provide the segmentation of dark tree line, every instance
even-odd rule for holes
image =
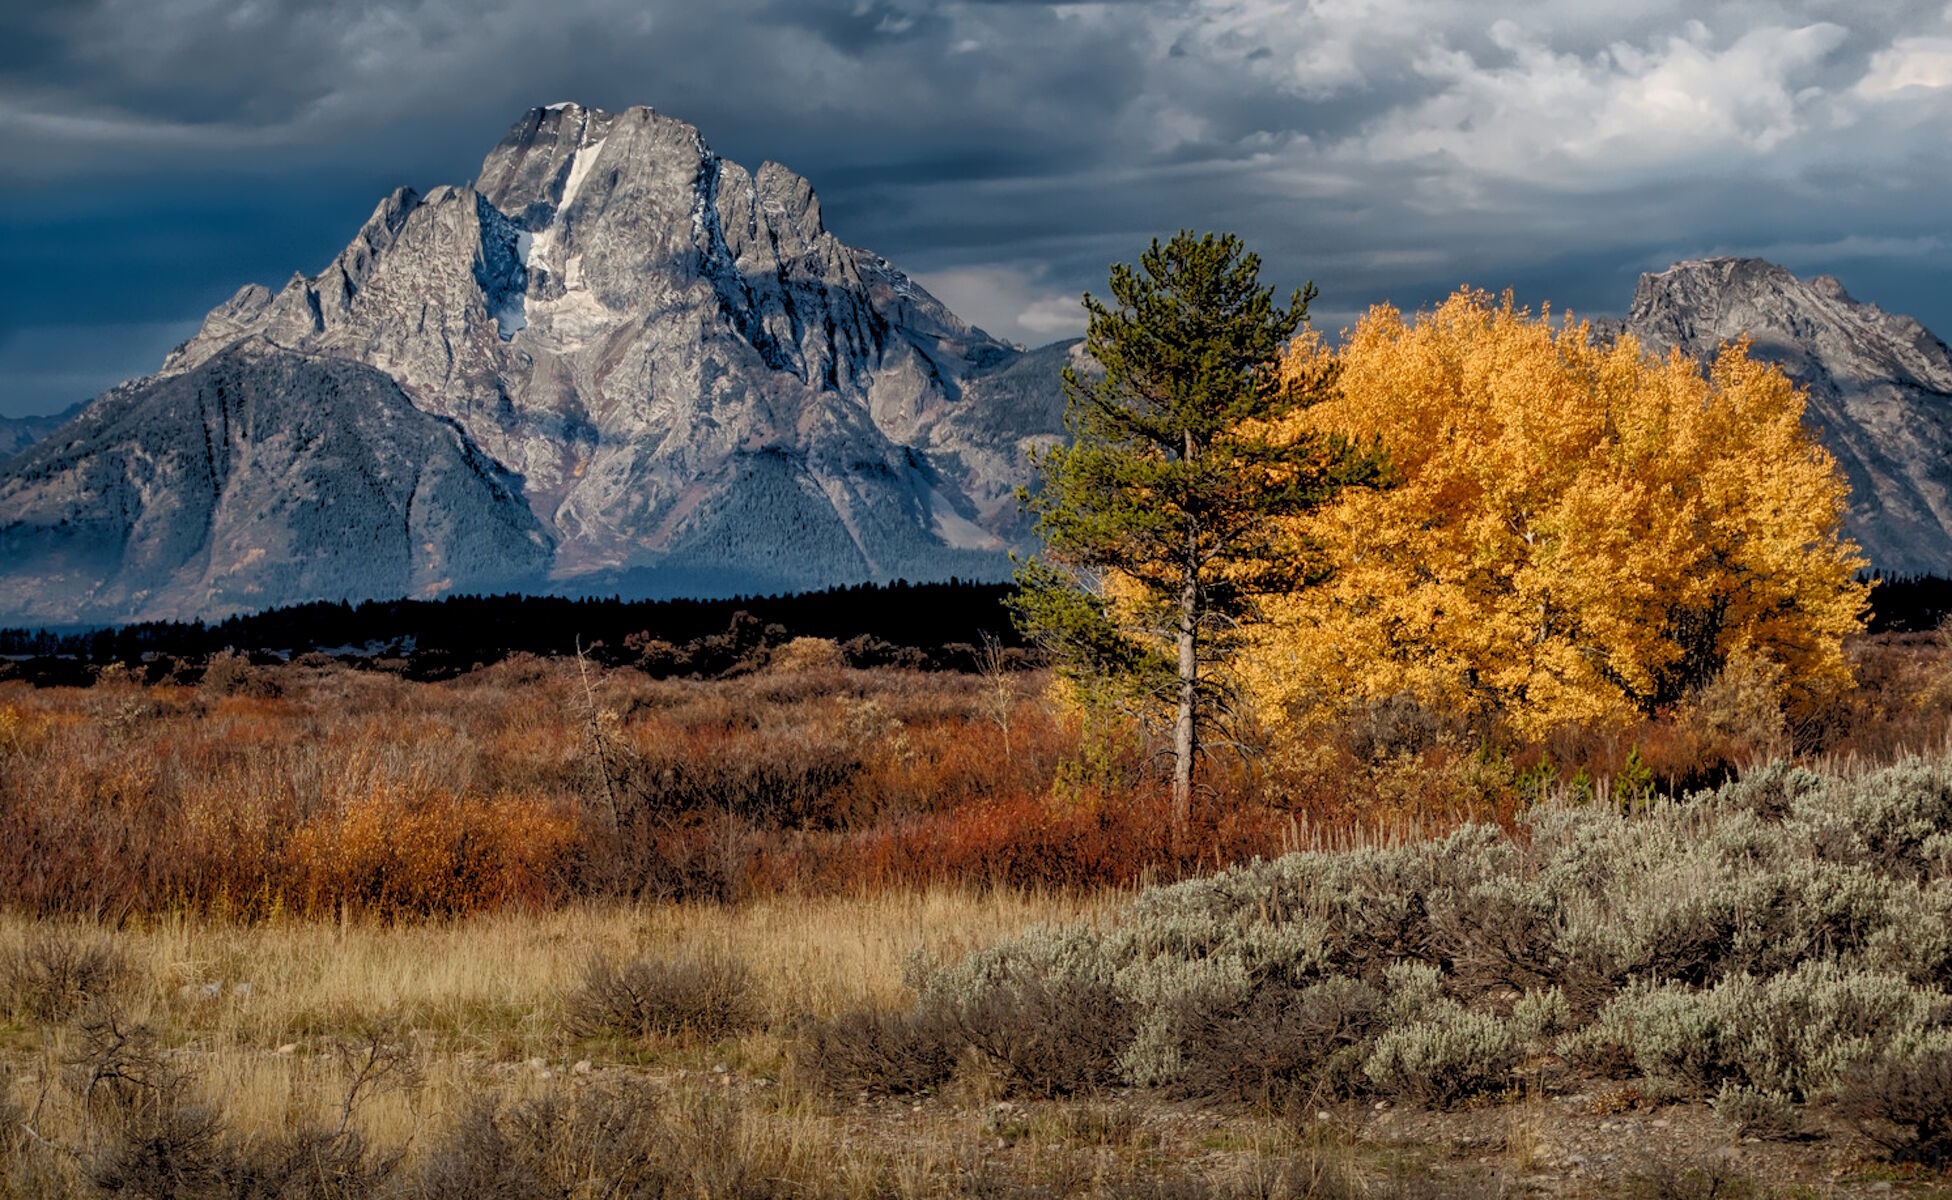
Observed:
[[[463,663],[494,661],[510,653],[572,654],[580,647],[608,660],[627,661],[634,655],[626,644],[653,640],[682,646],[744,628],[771,629],[773,637],[810,636],[845,642],[866,637],[891,647],[927,650],[981,643],[986,635],[1014,647],[1022,644],[1005,603],[1012,585],[953,581],[935,583],[866,584],[791,595],[647,601],[511,595],[450,597],[440,600],[305,604],[234,617],[218,622],[141,622],[103,629],[0,629],[0,655],[70,656],[93,662],[135,662],[161,655],[194,660],[227,648],[245,652],[296,654],[345,647],[441,654]]]

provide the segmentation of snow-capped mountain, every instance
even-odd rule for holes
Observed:
[[[1001,576],[1026,530],[1013,498],[1031,445],[1061,435],[1063,345],[1026,352],[968,325],[891,264],[828,233],[809,182],[774,162],[751,172],[712,153],[694,127],[643,107],[612,114],[563,103],[529,111],[487,156],[473,185],[390,194],[330,266],[273,290],[245,286],[151,376],[110,391],[67,425],[0,466],[0,618],[60,621],[207,616],[316,598],[364,598],[512,587],[666,595],[792,589],[869,580]]]
[[[1604,324],[1602,332],[1631,331],[1648,350],[1710,357],[1722,343],[1748,336],[1755,356],[1778,363],[1810,392],[1805,420],[1846,472],[1853,495],[1846,527],[1875,566],[1888,572],[1952,574],[1952,350],[1915,320],[1855,299],[1830,275],[1801,280],[1782,267],[1758,259],[1714,258],[1680,262],[1662,272],[1643,275],[1625,320]]]

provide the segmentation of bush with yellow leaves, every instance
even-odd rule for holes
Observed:
[[[1313,334],[1295,341],[1283,367],[1297,379],[1335,371],[1334,397],[1291,418],[1299,432],[1331,430],[1380,443],[1394,465],[1395,488],[1345,492],[1336,505],[1306,519],[1306,531],[1336,571],[1331,582],[1268,603],[1254,650],[1241,666],[1264,717],[1306,719],[1392,695],[1503,722],[1524,737],[1571,724],[1617,728],[1697,694],[1733,660],[1781,667],[1775,700],[1794,717],[1850,686],[1842,639],[1861,629],[1868,587],[1854,579],[1865,560],[1839,530],[1848,488],[1831,457],[1802,427],[1805,396],[1777,369],[1730,345],[1705,370],[1692,358],[1648,356],[1630,335],[1603,346],[1584,323],[1560,322],[1468,288],[1413,320],[1387,305],[1372,309],[1333,352]]]

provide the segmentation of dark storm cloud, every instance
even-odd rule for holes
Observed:
[[[1682,0],[1542,0],[1139,0],[1093,4],[895,0],[596,0],[543,6],[529,0],[85,0],[14,16],[0,47],[0,267],[15,284],[0,301],[0,411],[53,410],[98,386],[243,283],[319,269],[388,187],[461,181],[526,106],[568,98],[611,109],[644,102],[691,121],[729,158],[782,160],[812,178],[837,233],[897,259],[977,322],[1026,342],[1076,331],[1078,291],[1102,287],[1107,263],[1180,226],[1238,228],[1262,251],[1274,280],[1322,284],[1321,320],[1336,325],[1376,299],[1417,306],[1466,281],[1589,312],[1620,310],[1638,273],[1684,255],[1752,252],[1843,278],[1858,294],[1952,332],[1942,198],[1952,181],[1942,135],[1952,114],[1952,11],[1941,0],[1870,7],[1837,0],[1753,0],[1706,9]],[[91,328],[127,352],[84,354]]]

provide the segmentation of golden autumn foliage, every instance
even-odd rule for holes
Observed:
[[[1463,290],[1413,321],[1388,305],[1371,309],[1333,353],[1312,335],[1293,343],[1283,369],[1300,377],[1335,363],[1337,395],[1294,418],[1301,427],[1378,439],[1393,463],[1397,487],[1350,493],[1306,525],[1337,570],[1329,584],[1272,602],[1243,671],[1264,715],[1294,718],[1395,694],[1506,721],[1523,736],[1571,723],[1614,727],[1679,700],[1714,676],[1731,655],[1760,656],[1783,667],[1781,701],[1794,713],[1850,686],[1841,639],[1860,629],[1868,588],[1853,580],[1864,561],[1839,531],[1848,489],[1831,458],[1801,426],[1805,397],[1778,369],[1750,358],[1744,345],[1727,346],[1705,373],[1692,358],[1646,356],[1632,337],[1595,346],[1585,324],[1559,323],[1478,291]]]

